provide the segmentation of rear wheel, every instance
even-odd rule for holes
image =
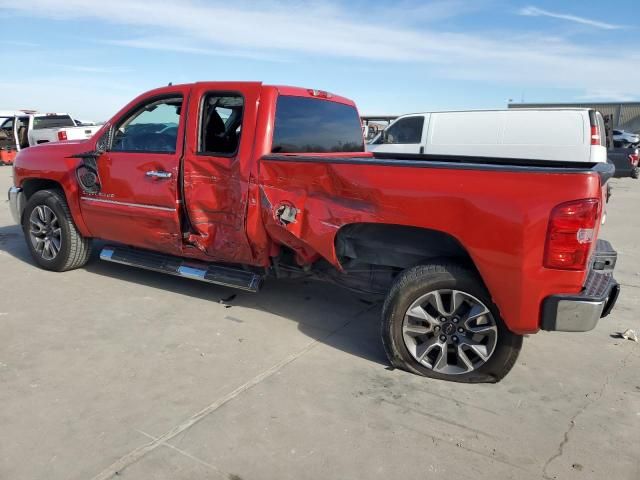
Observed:
[[[636,167],[632,168],[630,176],[634,179],[638,179],[640,176],[640,169],[639,167]]]
[[[382,334],[386,352],[392,364],[397,367],[423,376],[460,382],[497,382],[509,372],[515,363],[522,345],[522,337],[511,332],[507,329],[480,278],[475,274],[455,264],[434,264],[415,267],[404,272],[395,282],[384,304]]]
[[[91,240],[83,237],[78,231],[75,225],[64,196],[59,190],[44,190],[36,192],[29,200],[22,215],[22,226],[26,241],[34,260],[41,268],[54,271],[65,271],[81,267],[88,261],[91,250]]]

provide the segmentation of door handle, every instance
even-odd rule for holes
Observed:
[[[157,171],[153,170],[151,171],[147,171],[145,175],[148,177],[151,177],[161,179],[168,179],[172,177],[172,173],[171,172],[161,171]]]

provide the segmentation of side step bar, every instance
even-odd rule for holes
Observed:
[[[132,266],[144,269],[234,288],[252,292],[258,292],[263,280],[262,276],[245,270],[190,260],[178,257],[122,246],[105,246],[101,251],[100,256],[101,260]]]

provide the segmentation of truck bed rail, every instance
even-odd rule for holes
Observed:
[[[376,153],[372,156],[363,156],[343,157],[316,155],[274,154],[263,156],[262,161],[298,162],[303,163],[319,163],[377,165],[397,167],[430,168],[520,172],[527,173],[566,173],[570,174],[583,173],[598,173],[603,184],[613,176],[615,169],[613,165],[606,163],[563,162],[528,159],[502,158],[459,156],[419,154],[401,154]]]

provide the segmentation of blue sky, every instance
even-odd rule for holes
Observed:
[[[156,86],[201,80],[258,80],[268,83],[296,85],[328,90],[355,99],[362,114],[400,114],[414,111],[505,107],[509,99],[528,101],[640,100],[640,30],[636,20],[640,12],[636,1],[624,0],[613,2],[592,1],[408,0],[389,1],[337,0],[314,2],[279,0],[256,1],[154,0],[0,0],[2,63],[0,78],[0,109],[35,108],[44,111],[67,111],[82,119],[105,120],[136,95]]]

